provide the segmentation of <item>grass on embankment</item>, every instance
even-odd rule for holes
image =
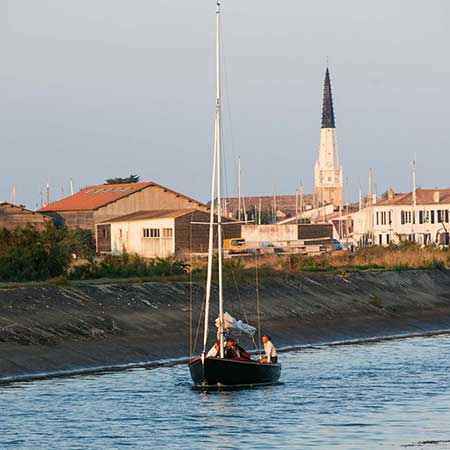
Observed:
[[[224,260],[224,283],[226,287],[255,283],[255,268],[257,264],[260,283],[281,282],[287,279],[314,273],[343,274],[360,271],[373,271],[422,269],[427,270],[444,270],[450,267],[450,250],[427,247],[423,248],[411,243],[385,247],[367,247],[353,253],[341,252],[317,256],[283,255],[267,255],[256,257],[236,257]],[[187,282],[192,281],[199,284],[204,284],[206,277],[206,261],[195,262],[191,268],[188,263],[172,258],[145,260],[136,255],[110,256],[73,266],[66,274],[47,280],[28,282],[24,281],[12,282],[0,282],[0,288],[32,287],[37,286],[75,286],[85,284],[98,284],[119,283],[128,284],[148,282]],[[217,279],[216,270],[213,279]]]

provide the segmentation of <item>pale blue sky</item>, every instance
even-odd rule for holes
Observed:
[[[47,181],[51,184],[53,200],[61,195],[61,185],[67,194],[70,176],[74,177],[76,188],[101,182],[108,177],[139,173],[144,180],[154,180],[206,202],[209,189],[214,110],[214,0],[76,0],[1,0],[0,9],[0,199],[10,200],[12,183],[17,184],[17,200],[34,208]],[[417,154],[418,184],[424,187],[450,187],[450,56],[450,2],[446,0],[313,1],[223,0],[223,27],[233,140],[230,131],[228,110],[224,114],[229,195],[235,192],[235,164],[238,153],[242,160],[244,194],[281,193],[292,193],[302,179],[307,192],[312,189],[314,162],[317,156],[321,109],[322,84],[327,55],[330,65],[341,159],[355,198],[359,178],[366,185],[369,166],[373,168],[379,193],[389,187],[405,192],[410,186],[409,162]]]

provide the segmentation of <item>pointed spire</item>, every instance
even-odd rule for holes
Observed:
[[[335,128],[335,123],[333,105],[331,86],[329,71],[328,66],[326,69],[324,84],[323,98],[322,119],[322,123],[321,128]]]

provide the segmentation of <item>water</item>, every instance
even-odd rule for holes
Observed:
[[[187,366],[166,367],[19,383],[0,387],[0,449],[156,449],[301,449],[305,448],[322,449],[450,449],[450,416],[450,336],[432,337],[298,351],[280,355],[283,365],[282,384],[270,387],[233,391],[204,393],[191,390]],[[420,441],[434,441],[422,445]]]

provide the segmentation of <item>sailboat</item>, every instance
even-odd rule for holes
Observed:
[[[228,313],[224,313],[223,284],[223,256],[222,239],[223,233],[221,183],[221,66],[220,43],[220,0],[216,0],[216,98],[215,131],[212,179],[211,186],[211,204],[210,213],[208,258],[204,320],[203,349],[201,355],[189,361],[189,369],[195,387],[222,387],[253,386],[274,384],[279,380],[281,373],[281,364],[262,362],[258,360],[242,360],[226,358],[224,349],[225,333],[242,332],[250,335],[254,334],[255,328],[233,319]],[[207,355],[207,348],[209,333],[209,314],[211,295],[213,260],[214,231],[217,226],[217,249],[219,305],[218,310],[219,316],[216,320],[218,349],[216,356],[212,357]],[[217,203],[217,221],[215,224],[215,215],[216,201]]]

